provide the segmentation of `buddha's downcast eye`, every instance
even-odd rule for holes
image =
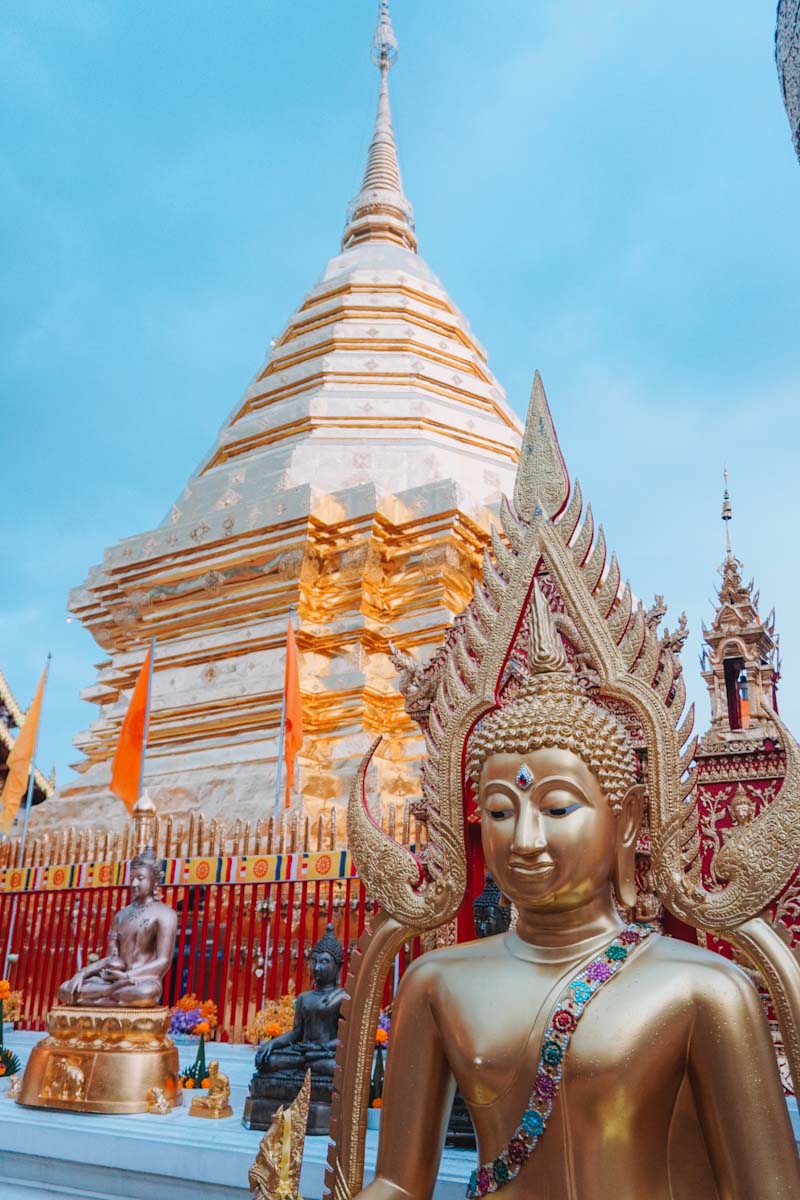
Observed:
[[[556,818],[562,818],[567,816],[581,807],[580,802],[574,802],[565,806],[553,807],[546,807],[541,810],[545,815]]]
[[[488,809],[488,814],[493,821],[503,821],[511,818],[514,816],[514,812],[512,808],[505,808],[501,809]]]

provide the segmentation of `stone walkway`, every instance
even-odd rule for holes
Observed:
[[[253,1066],[254,1048],[213,1043],[207,1050],[207,1059],[217,1058],[231,1081],[231,1102],[235,1116],[215,1123],[190,1118],[185,1106],[165,1116],[148,1115],[108,1116],[23,1108],[0,1095],[0,1198],[7,1200],[250,1200],[247,1177],[262,1135],[242,1127],[241,1116]],[[463,1200],[466,1182],[476,1157],[471,1152],[444,1151],[435,1200]],[[307,1138],[300,1189],[305,1200],[317,1200],[322,1194],[328,1146],[328,1137]],[[41,1034],[15,1032],[7,1041],[25,1064],[29,1051]],[[365,1180],[373,1178],[378,1131],[367,1131]],[[181,1066],[188,1066],[195,1056],[195,1045],[180,1045]]]

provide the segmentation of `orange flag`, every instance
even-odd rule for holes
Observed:
[[[110,790],[123,801],[131,814],[138,799],[143,759],[147,735],[148,698],[150,685],[153,649],[152,643],[139,674],[121,729],[117,748],[112,765]]]
[[[17,738],[9,754],[6,762],[8,773],[0,799],[0,829],[4,834],[9,834],[20,805],[21,800],[27,789],[36,746],[38,728],[47,672],[45,667],[40,680],[35,697],[28,710]]]
[[[302,706],[299,683],[299,665],[297,649],[292,622],[290,615],[288,625],[284,687],[285,705],[285,727],[284,752],[286,767],[286,807],[290,806],[290,795],[294,780],[294,772],[295,758],[302,745],[303,733]]]

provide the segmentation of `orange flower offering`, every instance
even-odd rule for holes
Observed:
[[[5,1000],[10,996],[11,992],[10,981],[4,979],[0,981],[0,1000]]]
[[[385,1045],[388,1041],[388,1034],[386,1030],[382,1028],[377,1028],[375,1036],[375,1041],[377,1045]]]
[[[372,1101],[371,1108],[374,1109],[382,1109],[382,1098],[377,1098]]]
[[[217,1003],[210,999],[200,1001],[194,993],[187,993],[181,997],[173,1007],[173,1011],[178,1010],[186,1012],[199,1011],[201,1019],[209,1024],[210,1031],[217,1027],[218,1021]]]
[[[208,1089],[210,1086],[210,1077],[205,1077],[201,1082],[201,1088]]]
[[[197,1034],[207,1035],[210,1031],[210,1026],[208,1021],[204,1020],[199,1022],[195,1027],[194,1032]]]
[[[195,1080],[189,1076],[184,1082],[183,1086],[187,1089],[193,1089],[195,1086]]]
[[[246,1041],[252,1044],[257,1044],[264,1039],[270,1039],[291,1030],[294,1024],[294,990],[293,983],[289,983],[290,991],[278,1000],[267,1001],[265,1007],[258,1011],[247,1025],[245,1032]]]

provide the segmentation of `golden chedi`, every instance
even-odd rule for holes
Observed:
[[[159,1091],[174,1106],[178,1085],[178,1054],[169,1036],[170,1009],[160,1004],[164,976],[172,961],[178,924],[174,910],[155,897],[161,876],[154,850],[146,848],[132,859],[130,869],[131,903],[114,916],[105,957],[81,969],[59,988],[59,1005],[47,1014],[47,1036],[33,1048],[17,1099],[23,1105],[106,1113],[146,1112]]]
[[[691,716],[683,718],[685,692],[674,643],[632,594],[566,473],[541,383],[536,377],[515,491],[472,601],[420,677],[427,685],[428,709],[416,712],[429,750],[422,780],[429,842],[422,860],[390,840],[369,817],[363,763],[347,811],[350,842],[366,885],[381,907],[347,981],[352,999],[342,1033],[340,1093],[328,1185],[337,1198],[362,1191],[367,1071],[359,1048],[369,1045],[387,969],[402,942],[452,919],[465,891],[464,818],[466,805],[477,805],[487,868],[519,915],[514,930],[424,954],[407,972],[395,1003],[375,1179],[362,1193],[371,1200],[421,1200],[432,1195],[455,1084],[469,1106],[478,1141],[478,1164],[467,1189],[471,1200],[499,1191],[522,1200],[798,1200],[800,1167],[761,1000],[745,972],[729,961],[637,921],[636,853],[644,829],[652,852],[649,876],[658,898],[680,919],[728,938],[768,982],[787,1048],[799,1046],[800,966],[762,912],[796,868],[800,841],[800,757],[787,734],[787,781],[769,811],[741,826],[725,848],[724,888],[706,893],[699,880],[692,771]]]

